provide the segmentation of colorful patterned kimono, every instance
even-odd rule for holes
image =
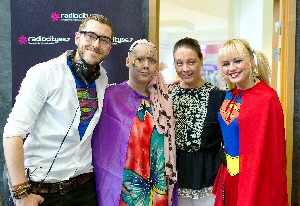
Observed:
[[[166,181],[166,166],[169,161],[166,155],[166,148],[172,145],[166,144],[168,139],[165,133],[161,132],[161,128],[157,128],[157,122],[153,115],[157,110],[153,111],[153,102],[147,97],[141,95],[129,87],[128,83],[123,83],[118,85],[109,87],[106,91],[104,100],[104,104],[100,120],[94,131],[92,142],[93,152],[93,161],[96,178],[96,187],[98,195],[98,201],[100,206],[108,206],[126,205],[135,206],[139,205],[143,206],[147,205],[163,206],[168,205],[168,192],[170,192],[170,188]],[[122,186],[127,189],[130,195],[122,192]]]
[[[219,119],[224,139],[226,162],[227,165],[221,165],[215,184],[214,191],[216,198],[215,206],[288,206],[286,168],[285,137],[283,111],[278,97],[276,92],[264,82],[260,82],[252,88],[245,90],[236,89],[233,91],[227,92],[226,97],[220,109],[219,115]]]
[[[168,201],[167,194],[167,187],[164,169],[164,136],[158,133],[156,128],[154,126],[153,112],[152,111],[151,104],[147,99],[143,99],[133,123],[128,144],[128,149],[124,174],[123,186],[130,192],[130,196],[122,192],[121,197],[120,206],[135,205],[148,206],[166,206]]]

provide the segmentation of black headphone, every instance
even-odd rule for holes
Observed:
[[[74,58],[76,53],[76,50],[75,50],[71,52],[70,58],[73,68],[73,72],[74,70],[75,75],[83,80],[85,84],[89,85],[99,78],[100,74],[100,65],[98,65],[94,68],[88,65],[82,60],[81,59],[76,62],[74,62]]]

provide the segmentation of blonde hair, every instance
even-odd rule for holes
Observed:
[[[255,74],[254,78],[256,78],[265,82],[268,84],[270,83],[270,70],[269,63],[265,55],[261,52],[257,50],[252,50],[247,40],[243,39],[233,39],[226,41],[222,47],[220,49],[218,55],[218,60],[219,68],[221,68],[222,67],[221,62],[222,59],[227,56],[238,53],[240,55],[244,58],[249,60],[251,67],[252,74]],[[228,86],[229,91],[233,89],[237,86],[229,81],[230,80],[225,79],[226,82]],[[221,69],[219,69],[220,71],[221,76],[224,76]],[[256,65],[253,65],[252,62],[256,63]],[[255,60],[254,56],[255,54],[256,58]],[[254,72],[255,69],[258,72]]]

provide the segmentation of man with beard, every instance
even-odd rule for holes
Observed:
[[[97,199],[92,161],[91,138],[94,128],[99,119],[102,109],[104,92],[108,82],[106,72],[100,64],[108,55],[112,47],[113,29],[109,20],[101,15],[95,14],[83,20],[75,37],[75,43],[78,48],[73,51],[68,51],[58,57],[32,67],[27,73],[23,81],[14,106],[4,129],[4,151],[9,175],[11,182],[11,192],[17,206],[35,206],[39,204],[46,205],[97,205]]]

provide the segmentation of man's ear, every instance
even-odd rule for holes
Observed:
[[[81,33],[77,32],[75,34],[75,39],[74,40],[76,45],[78,46],[79,44],[80,34]]]
[[[110,53],[112,49],[112,45],[111,45],[108,50],[108,55]]]
[[[126,59],[126,65],[129,69],[131,65],[130,63],[130,60],[129,55]]]

